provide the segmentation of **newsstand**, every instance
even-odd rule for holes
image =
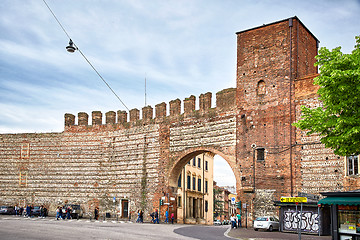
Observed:
[[[302,203],[302,213],[301,210],[301,204],[299,203],[274,201],[274,205],[279,207],[279,218],[280,226],[279,231],[283,232],[287,232],[298,233],[301,225],[301,233],[321,236],[324,235],[330,235],[330,207],[323,205],[325,206],[318,205],[317,201],[309,201],[305,203]],[[302,219],[301,224],[300,223],[300,218]]]
[[[343,240],[354,239],[360,239],[360,190],[354,190],[356,191],[340,192],[326,192],[320,193],[326,197],[322,199],[318,202],[323,206],[329,206],[331,209],[331,225],[332,239],[339,239]]]

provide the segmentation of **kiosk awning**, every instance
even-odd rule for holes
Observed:
[[[318,203],[318,204],[329,205],[360,205],[360,197],[327,197],[323,199],[321,199]]]

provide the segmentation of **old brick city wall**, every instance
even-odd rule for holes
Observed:
[[[155,105],[155,115],[152,106],[144,107],[141,112],[137,109],[130,110],[129,115],[126,111],[106,112],[104,122],[102,113],[97,111],[92,112],[90,125],[88,113],[78,113],[77,118],[71,114],[65,114],[65,129],[62,133],[0,134],[0,204],[46,204],[53,211],[57,205],[67,203],[81,203],[87,212],[99,205],[102,212],[114,210],[113,197],[117,202],[123,198],[130,202],[130,210],[144,209],[146,214],[158,205],[159,198],[167,193],[174,195],[178,176],[182,168],[191,157],[203,152],[212,152],[221,156],[227,161],[235,174],[238,200],[248,204],[249,225],[253,217],[278,211],[273,206],[273,202],[283,196],[294,196],[301,192],[317,194],[322,191],[338,191],[359,188],[357,181],[345,176],[345,159],[336,155],[319,143],[319,136],[307,136],[305,132],[296,129],[290,124],[300,117],[300,105],[316,106],[320,104],[316,94],[316,87],[312,83],[317,71],[314,65],[318,41],[296,16],[295,17],[237,33],[237,87],[220,91],[216,95],[216,108],[211,105],[212,93],[201,94],[197,105],[195,95],[183,100],[183,113],[181,109],[182,102],[178,99],[169,102],[169,116],[166,103]]]

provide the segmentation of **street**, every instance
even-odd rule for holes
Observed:
[[[57,220],[53,217],[45,218],[29,218],[10,216],[0,216],[0,239],[12,240],[25,239],[29,240],[34,239],[62,239],[128,239],[130,240],[135,239],[194,239],[229,239],[224,236],[224,232],[228,230],[228,226],[222,227],[191,225],[172,224],[152,224],[146,223],[142,224],[132,223],[121,221],[89,221],[88,219],[74,220]]]
[[[159,240],[178,239],[226,240],[231,239],[288,239],[298,240],[298,235],[293,233],[255,231],[251,228],[232,229],[230,232],[229,225],[213,226],[196,225],[170,224],[156,224],[144,223],[142,224],[125,221],[115,221],[111,220],[103,221],[90,221],[89,219],[73,220],[57,220],[53,217],[43,218],[28,218],[12,216],[0,215],[0,239],[13,240],[28,239],[26,240],[71,239],[93,239],[100,240],[125,239],[129,240],[142,239],[155,239]],[[302,235],[302,240],[330,240],[331,236],[304,235]]]

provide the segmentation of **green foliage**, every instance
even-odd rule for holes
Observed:
[[[316,133],[320,135],[321,141],[325,146],[334,150],[335,154],[343,156],[347,156],[360,153],[360,36],[357,35],[355,48],[351,54],[343,54],[340,46],[331,51],[324,47],[320,49],[315,66],[319,66],[320,75],[314,79],[314,84],[321,86],[318,92],[320,99],[323,103],[323,107],[312,109],[302,106],[302,119],[292,125],[304,130],[309,130],[308,134]]]

